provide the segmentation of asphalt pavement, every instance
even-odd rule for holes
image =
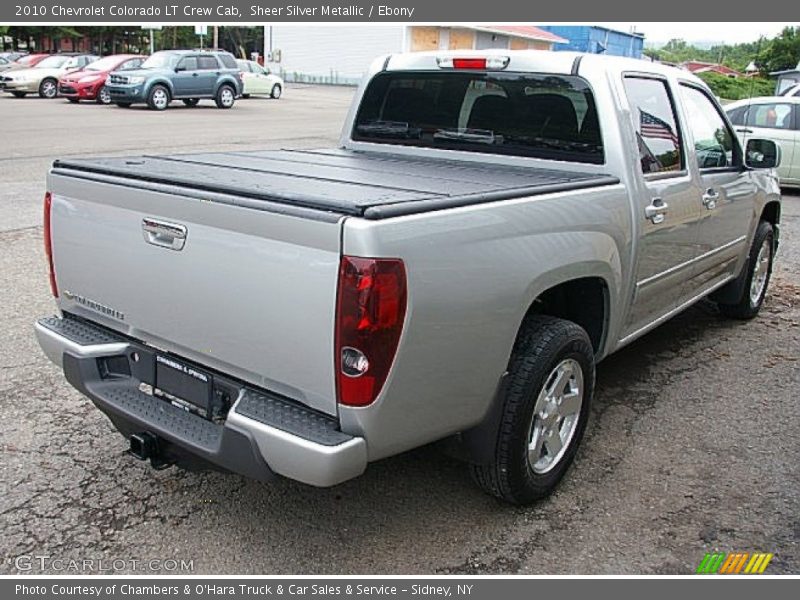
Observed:
[[[74,561],[95,560],[88,572],[163,573],[297,574],[380,573],[488,574],[495,573],[691,573],[707,552],[761,551],[775,553],[767,573],[800,573],[800,246],[800,195],[785,195],[780,253],[766,305],[758,319],[744,323],[722,319],[712,304],[702,302],[600,364],[595,400],[586,438],[570,473],[553,497],[528,508],[509,507],[481,493],[472,483],[464,466],[430,446],[371,465],[363,477],[331,489],[317,489],[282,479],[266,485],[228,474],[154,470],[124,454],[126,443],[99,411],[73,388],[39,350],[31,327],[37,318],[54,314],[42,248],[41,208],[46,170],[55,157],[330,146],[336,143],[353,88],[288,86],[281,100],[249,99],[224,112],[208,101],[193,109],[177,105],[163,112],[0,96],[0,531],[0,573],[76,573]]]

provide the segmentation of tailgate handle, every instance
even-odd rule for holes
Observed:
[[[182,225],[158,220],[150,218],[143,218],[142,223],[143,236],[146,242],[158,246],[168,248],[174,250],[182,250],[186,241],[187,233],[187,228]]]

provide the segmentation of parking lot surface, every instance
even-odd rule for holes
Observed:
[[[42,248],[41,208],[45,172],[55,157],[325,146],[335,144],[353,89],[289,85],[282,100],[249,99],[224,112],[208,101],[193,109],[179,104],[163,112],[0,96],[0,340],[0,412],[0,572],[71,573],[69,560],[121,561],[110,572],[154,573],[141,563],[171,559],[190,561],[194,573],[300,574],[371,573],[483,574],[488,573],[692,573],[706,552],[761,551],[775,553],[767,573],[800,573],[800,226],[800,195],[785,195],[781,246],[769,296],[759,318],[745,323],[722,319],[710,303],[701,303],[600,364],[592,419],[575,465],[554,496],[529,508],[512,508],[484,495],[471,484],[466,468],[431,446],[371,465],[363,477],[331,489],[316,489],[282,479],[265,485],[230,474],[154,470],[124,454],[126,442],[94,406],[66,383],[62,374],[40,352],[31,326],[38,317],[54,314]]]

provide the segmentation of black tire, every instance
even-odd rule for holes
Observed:
[[[45,78],[39,85],[38,93],[41,98],[50,99],[56,98],[58,95],[58,85],[56,80],[51,78]]]
[[[278,99],[281,97],[282,93],[282,88],[280,84],[274,84],[272,88],[270,93],[270,97],[274,99]]]
[[[112,102],[112,98],[105,85],[102,85],[98,90],[96,94],[96,103],[103,105],[110,105]]]
[[[151,110],[162,111],[168,108],[171,98],[169,90],[164,85],[156,84],[149,90],[147,102],[148,106]]]
[[[199,98],[190,98],[186,99],[183,99],[182,102],[188,107],[193,107],[197,106],[199,102]]]
[[[527,319],[520,332],[510,360],[501,416],[493,461],[489,464],[470,466],[473,478],[484,491],[512,504],[525,505],[549,495],[561,480],[572,462],[586,427],[593,393],[595,369],[593,348],[586,331],[574,323],[548,316],[536,315]],[[571,436],[546,472],[536,472],[528,457],[528,449],[534,424],[534,412],[540,395],[555,376],[555,369],[565,362],[580,365],[583,382],[581,393],[577,395],[581,402]],[[556,426],[560,432],[562,425],[558,420]]]
[[[718,303],[720,312],[727,317],[743,320],[748,320],[754,318],[760,310],[767,292],[772,271],[775,247],[774,228],[768,221],[760,221],[755,233],[748,257],[741,296],[735,303]],[[764,283],[757,295],[754,291],[754,279],[766,268]],[[769,252],[766,265],[757,259],[762,248]]]
[[[76,98],[67,98],[68,102],[74,104],[76,104],[80,101]]]
[[[12,92],[12,95],[17,98],[24,98],[27,96],[27,92],[23,92],[16,91]]]
[[[231,85],[223,84],[219,88],[215,96],[215,102],[217,107],[223,109],[229,109],[235,104],[236,91]]]
[[[250,98],[250,94],[246,94],[244,92],[241,96],[242,99],[246,99]]]
[[[121,108],[130,108],[132,105],[132,103],[128,102],[117,102],[116,105]]]

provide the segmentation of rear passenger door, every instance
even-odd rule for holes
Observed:
[[[638,164],[634,166],[641,174],[636,210],[639,234],[634,295],[624,330],[623,338],[636,333],[676,307],[681,297],[681,291],[691,276],[692,262],[696,254],[697,219],[701,216],[697,185],[687,167],[685,147],[672,90],[667,80],[656,76],[638,75],[626,75],[624,82],[639,154]]]
[[[753,219],[756,188],[749,171],[744,168],[741,148],[735,135],[722,115],[721,109],[705,89],[690,83],[682,83],[680,87],[686,118],[686,137],[693,143],[695,159],[691,169],[697,179],[700,190],[696,201],[702,212],[698,233],[698,254],[691,280],[685,291],[687,297],[699,294],[736,274],[742,257],[746,251],[748,236]]]
[[[216,86],[220,73],[220,66],[215,56],[211,55],[202,55],[198,57],[198,79],[197,84],[198,94],[208,96],[213,95],[216,90]]]
[[[186,56],[181,58],[176,67],[176,72],[172,78],[175,97],[190,97],[199,90],[197,82],[199,76],[198,67],[198,61],[196,56]]]

